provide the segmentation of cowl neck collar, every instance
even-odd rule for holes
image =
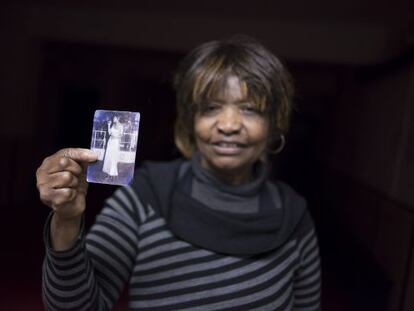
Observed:
[[[272,250],[282,245],[289,238],[304,214],[306,207],[305,200],[286,184],[279,182],[275,184],[268,182],[263,183],[259,190],[260,199],[259,212],[252,214],[238,214],[215,210],[208,207],[208,202],[200,202],[190,196],[188,188],[194,175],[190,165],[186,163],[189,167],[184,174],[179,174],[183,161],[176,161],[171,163],[148,163],[143,166],[143,180],[138,176],[137,181],[138,193],[143,196],[143,201],[150,203],[159,210],[165,219],[170,230],[181,239],[201,248],[224,254],[242,256],[250,256]],[[276,205],[273,199],[272,191],[279,191],[280,205]]]

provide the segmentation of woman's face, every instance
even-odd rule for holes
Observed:
[[[196,145],[201,155],[201,165],[212,173],[225,181],[235,184],[239,184],[248,181],[251,176],[253,164],[261,157],[266,147],[269,130],[268,119],[257,109],[255,104],[249,101],[245,96],[242,91],[239,79],[234,76],[230,76],[227,81],[226,87],[212,98],[201,111],[197,112],[195,116],[194,129]]]

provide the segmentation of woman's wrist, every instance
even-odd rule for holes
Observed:
[[[50,225],[50,240],[52,248],[56,251],[64,251],[69,249],[73,247],[79,234],[81,228],[82,215],[78,216],[80,217],[64,218],[60,217],[56,212],[52,217]]]

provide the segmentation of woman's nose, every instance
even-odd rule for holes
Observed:
[[[235,107],[227,107],[222,110],[218,116],[217,125],[218,130],[222,133],[228,135],[236,133],[240,131],[242,126],[242,119],[239,110]]]

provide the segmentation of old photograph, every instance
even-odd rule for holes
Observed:
[[[134,170],[139,128],[140,114],[136,112],[97,110],[94,115],[91,143],[91,148],[98,156],[98,161],[88,166],[87,177],[88,182],[101,183],[119,185],[127,185],[132,181]]]

